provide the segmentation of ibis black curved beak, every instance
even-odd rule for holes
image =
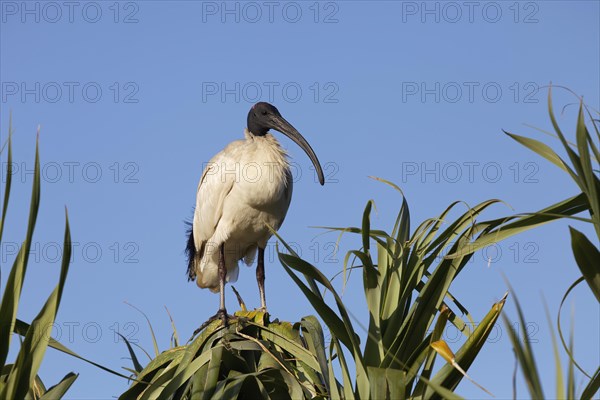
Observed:
[[[316,169],[319,181],[321,185],[324,185],[324,177],[322,169],[318,159],[315,153],[309,144],[301,134],[287,121],[281,115],[276,115],[271,118],[272,128],[284,134],[292,140],[303,149],[310,159]]]

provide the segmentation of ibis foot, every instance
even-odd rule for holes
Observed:
[[[214,317],[216,318],[220,318],[222,322],[223,327],[227,327],[228,325],[228,321],[230,317],[233,318],[233,316],[229,316],[227,313],[226,309],[222,308],[224,309],[219,309],[217,313],[216,313]]]
[[[221,319],[223,327],[227,327],[229,319],[233,319],[234,317],[230,315],[228,315],[226,309],[219,309],[216,314],[212,316],[206,321],[198,328],[193,332],[192,338],[194,337],[208,326],[209,324],[218,319]]]

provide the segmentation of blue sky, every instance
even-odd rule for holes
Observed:
[[[129,366],[125,345],[114,337],[116,330],[151,351],[150,334],[143,318],[123,301],[141,308],[149,316],[163,350],[168,346],[171,328],[164,306],[168,308],[183,339],[217,309],[219,297],[186,281],[184,220],[190,218],[203,165],[229,142],[243,137],[247,111],[255,101],[270,101],[308,139],[324,166],[327,184],[319,186],[305,154],[286,138],[276,133],[293,158],[296,176],[293,201],[280,234],[330,277],[341,269],[345,251],[358,243],[350,236],[343,239],[338,254],[332,252],[337,237],[311,227],[359,225],[365,203],[373,198],[378,206],[372,225],[390,230],[401,200],[395,192],[367,176],[380,176],[401,185],[411,207],[413,226],[442,212],[455,199],[473,205],[490,198],[503,199],[509,206],[495,206],[489,217],[536,210],[577,192],[575,185],[557,169],[503,135],[502,129],[546,140],[546,136],[523,125],[550,128],[545,102],[548,82],[569,87],[596,108],[600,100],[600,7],[596,1],[467,2],[355,1],[319,2],[202,2],[198,1],[78,2],[1,2],[0,34],[0,128],[4,142],[12,111],[16,170],[0,264],[4,277],[23,237],[31,185],[36,128],[41,124],[42,202],[19,317],[31,321],[58,280],[60,246],[64,227],[64,205],[68,207],[75,250],[54,334],[78,353],[111,367]],[[478,254],[452,287],[475,317],[482,317],[507,289],[502,274],[510,281],[527,313],[527,330],[532,334],[548,397],[554,395],[554,375],[549,328],[542,309],[544,296],[554,320],[562,294],[579,275],[569,246],[567,222],[558,222],[508,240]],[[69,393],[71,398],[111,398],[126,389],[125,381],[50,350],[40,373],[48,385],[72,370],[81,374]],[[505,327],[501,325],[471,369],[471,376],[501,399],[510,397],[513,356]],[[567,302],[566,310],[574,309],[576,359],[590,372],[599,364],[600,309],[588,290],[581,286]],[[271,314],[291,322],[314,312],[277,262],[272,240],[267,251],[267,299]],[[343,297],[354,314],[367,323],[359,275],[352,277]],[[251,307],[260,304],[253,269],[242,268],[237,288]],[[572,130],[576,113],[573,96],[557,90],[555,101],[562,125]],[[457,390],[466,398],[483,398],[484,393],[466,381]],[[458,349],[457,334],[449,328],[445,336],[453,349]],[[511,296],[505,308],[512,319],[515,315]],[[229,309],[235,310],[234,298],[227,290]],[[5,153],[2,157],[2,189],[5,181]],[[525,396],[525,385],[519,380],[518,394]],[[579,229],[591,233],[589,228],[572,221]]]

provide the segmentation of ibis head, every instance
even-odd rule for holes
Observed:
[[[321,166],[315,153],[307,141],[289,122],[282,117],[277,108],[270,104],[265,102],[259,102],[252,107],[248,115],[247,122],[248,129],[254,136],[265,136],[270,129],[276,130],[284,134],[292,140],[304,150],[310,159],[316,169],[320,184],[324,185],[324,176]]]

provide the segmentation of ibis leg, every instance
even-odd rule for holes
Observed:
[[[220,254],[218,268],[219,281],[220,297],[220,307],[217,314],[222,320],[224,326],[227,326],[227,317],[228,317],[225,305],[225,287],[226,273],[227,273],[225,264],[224,243],[220,247]]]
[[[258,252],[258,259],[257,263],[256,276],[260,295],[261,303],[261,309],[265,312],[267,312],[265,293],[264,283],[265,279],[264,260],[264,249],[259,247]]]
[[[226,271],[224,251],[224,243],[220,247],[220,253],[218,267],[219,284],[220,296],[220,305],[219,309],[216,314],[211,317],[198,328],[194,332],[190,341],[199,333],[203,330],[213,321],[220,318],[225,328],[228,324],[229,315],[227,313],[225,305],[225,297],[224,293],[225,289]]]

